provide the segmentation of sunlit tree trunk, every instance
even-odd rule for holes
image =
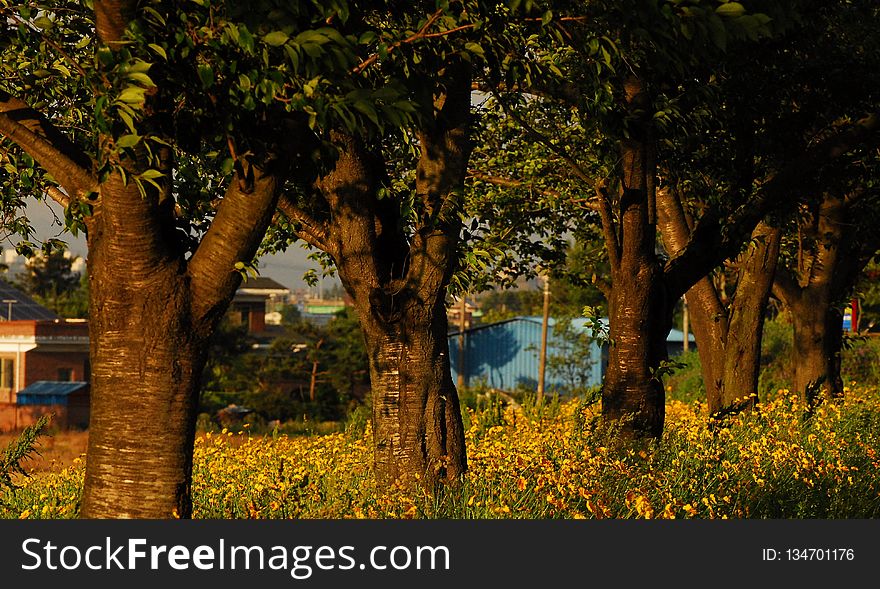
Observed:
[[[781,230],[760,222],[752,234],[749,246],[735,261],[738,270],[735,291],[731,301],[725,305],[712,277],[704,277],[691,287],[686,294],[691,322],[697,342],[710,415],[719,416],[752,408],[757,400],[760,360],[761,339],[765,315],[778,257]],[[671,190],[658,191],[658,207],[659,225],[665,246],[671,255],[676,255],[685,247],[690,236],[690,228],[677,194]]]
[[[665,414],[665,394],[659,370],[666,357],[666,339],[671,327],[671,307],[666,292],[662,271],[656,256],[656,220],[652,208],[654,173],[650,144],[645,129],[631,131],[631,137],[621,142],[621,169],[622,191],[619,200],[619,236],[608,230],[609,220],[604,220],[607,246],[610,251],[612,285],[609,303],[610,340],[608,365],[603,385],[602,402],[602,416],[615,426],[624,437],[658,437],[662,434]],[[625,84],[627,107],[633,111],[647,108],[649,101],[641,81],[631,77]]]
[[[379,198],[377,193],[385,178],[384,161],[359,139],[338,132],[332,135],[339,154],[333,170],[318,180],[317,187],[330,213],[327,221],[316,220],[288,199],[282,200],[282,211],[308,228],[299,235],[332,256],[342,282],[357,310],[370,362],[372,397],[375,469],[378,482],[386,486],[396,480],[419,480],[430,488],[439,483],[457,481],[466,468],[463,426],[456,388],[451,380],[445,303],[447,287],[457,264],[457,250],[461,225],[458,213],[470,149],[470,71],[465,63],[450,63],[445,70],[443,89],[434,93],[435,116],[418,129],[420,154],[417,166],[415,191],[422,213],[411,229],[401,218],[399,203],[389,198]]]

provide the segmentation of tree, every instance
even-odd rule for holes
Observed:
[[[327,23],[344,24],[351,14],[345,2],[297,3],[256,2],[243,6],[205,0],[182,7],[172,3],[95,0],[92,10],[72,1],[49,6],[2,5],[4,77],[0,90],[0,134],[10,148],[4,155],[4,193],[14,207],[22,194],[47,194],[63,205],[71,228],[85,231],[88,245],[92,395],[90,437],[81,515],[85,517],[186,517],[191,513],[190,482],[196,406],[206,347],[274,215],[278,197],[302,168],[313,168],[320,142],[316,133],[326,125],[352,129],[374,125],[375,105],[365,114],[355,108],[360,103],[380,105],[402,122],[408,118],[406,102],[395,108],[399,95],[392,87],[379,94],[351,72],[374,45],[356,35],[345,37]]]
[[[843,308],[851,295],[858,277],[880,248],[880,238],[874,230],[877,218],[878,194],[874,187],[863,188],[859,181],[860,187],[843,195],[829,191],[805,210],[797,226],[797,255],[778,268],[773,288],[777,297],[784,302],[790,313],[794,330],[795,371],[794,388],[811,406],[825,399],[843,397],[844,388],[840,370],[843,339]]]
[[[28,261],[25,274],[19,285],[38,302],[62,316],[72,318],[84,318],[88,316],[88,283],[80,273],[72,271],[72,265],[75,259],[69,256],[64,249],[53,249],[50,253],[36,256]]]
[[[693,217],[722,203],[712,202],[720,187],[740,185],[742,193],[751,199],[759,182],[771,177],[790,162],[792,145],[806,143],[814,137],[829,136],[842,122],[877,105],[877,48],[863,40],[877,9],[867,3],[848,3],[843,6],[823,6],[795,28],[756,47],[741,49],[736,68],[726,71],[720,95],[727,107],[710,149],[707,142],[696,142],[697,149],[683,150],[665,166],[669,187],[658,195],[659,226],[668,252],[674,256],[688,241]],[[707,277],[700,280],[687,293],[711,414],[723,414],[753,406],[757,400],[762,327],[779,254],[782,227],[801,201],[834,179],[827,171],[813,175],[815,184],[802,187],[753,231],[746,248],[729,261],[732,290]],[[842,168],[849,177],[869,178],[872,173],[849,166]],[[817,311],[813,306],[798,317],[804,322]],[[865,158],[858,150],[847,159]],[[760,67],[750,66],[760,58]],[[838,163],[836,175],[843,174]],[[755,93],[763,98],[755,102]]]
[[[281,204],[297,236],[326,254],[352,299],[362,328],[370,363],[372,395],[375,470],[381,484],[418,478],[429,488],[443,482],[455,482],[466,469],[463,428],[457,394],[450,372],[445,301],[455,272],[462,265],[462,191],[472,144],[471,92],[473,72],[481,67],[483,57],[499,51],[493,43],[503,37],[506,9],[494,2],[442,3],[386,3],[374,12],[363,11],[366,22],[391,22],[398,35],[387,40],[387,59],[376,65],[381,74],[412,90],[414,122],[404,126],[409,143],[393,143],[370,134],[332,131],[329,137],[337,156],[334,166],[319,170],[306,197],[283,200]],[[425,47],[417,42],[428,38],[432,42]]]
[[[572,115],[537,127],[523,120],[509,104],[507,110],[535,140],[553,153],[578,181],[581,192],[597,196],[586,202],[599,212],[610,268],[609,314],[611,338],[608,368],[603,389],[603,416],[621,425],[624,436],[659,436],[663,429],[664,395],[660,377],[674,305],[685,292],[727,258],[736,256],[759,222],[778,205],[794,202],[793,194],[805,188],[820,167],[864,143],[876,141],[878,118],[873,114],[815,144],[789,148],[786,162],[754,192],[732,183],[721,199],[725,206],[709,209],[695,222],[686,246],[669,260],[659,257],[656,249],[658,170],[667,156],[662,147],[674,146],[675,128],[681,126],[697,137],[723,104],[712,95],[717,82],[737,63],[726,57],[772,33],[782,34],[798,20],[799,10],[809,8],[790,3],[767,5],[768,14],[747,14],[740,3],[682,4],[600,3],[559,7],[544,28],[546,44],[539,38],[524,49],[521,60],[542,59],[546,69],[563,73],[549,80],[521,74],[494,81],[496,91],[514,93],[524,87],[534,95],[568,106]],[[597,136],[590,151],[564,143],[573,120],[585,133]]]

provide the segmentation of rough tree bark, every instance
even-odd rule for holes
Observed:
[[[256,167],[242,160],[197,251],[190,258],[178,238],[169,183],[160,182],[161,191],[148,185],[143,196],[132,181],[123,181],[122,170],[129,178],[152,166],[141,151],[132,158],[118,156],[111,137],[100,137],[96,164],[20,99],[0,93],[0,133],[27,152],[58,181],[64,191],[50,190],[52,196],[64,205],[86,203],[92,211],[84,219],[87,234],[90,311],[91,418],[81,518],[153,518],[188,517],[191,513],[190,487],[196,407],[200,377],[205,360],[206,345],[241,281],[234,264],[252,259],[275,211],[282,168],[269,160]],[[136,2],[95,0],[96,26],[101,44],[118,48]],[[159,167],[169,179],[174,163],[166,153]],[[100,179],[92,171],[109,162],[114,170]]]
[[[463,427],[457,393],[450,371],[445,302],[446,289],[457,262],[456,251],[461,227],[457,212],[469,156],[470,72],[465,64],[450,64],[446,69],[443,92],[435,96],[435,115],[429,126],[419,130],[420,157],[417,165],[416,194],[425,210],[409,235],[400,219],[399,203],[376,195],[384,176],[381,158],[368,150],[360,140],[336,132],[332,138],[340,153],[334,169],[316,183],[329,211],[329,220],[316,220],[288,199],[282,200],[281,209],[300,225],[300,237],[332,255],[344,286],[355,302],[369,357],[372,390],[375,473],[380,484],[418,478],[427,486],[456,481],[466,468]]]
[[[717,417],[752,408],[757,400],[761,342],[765,314],[778,258],[781,230],[761,222],[753,231],[748,249],[738,257],[738,278],[730,305],[725,305],[711,277],[704,277],[689,289],[685,295],[698,347],[710,415]],[[658,209],[659,225],[665,247],[671,256],[677,255],[685,246],[690,236],[690,228],[678,195],[672,190],[658,190]]]
[[[124,186],[117,173],[99,187],[100,205],[87,222],[88,265],[90,292],[90,359],[92,368],[90,432],[81,516],[87,518],[114,517],[189,517],[191,513],[190,487],[194,433],[200,381],[209,340],[240,282],[234,263],[252,258],[268,225],[277,195],[275,179],[258,175],[256,182],[242,190],[237,181],[229,189],[212,228],[188,264],[166,239],[167,227],[159,215],[158,197],[144,199],[132,185]],[[251,217],[253,225],[240,223],[238,219]]]
[[[655,251],[656,239],[656,222],[652,205],[654,174],[650,143],[646,129],[631,130],[630,138],[621,142],[622,192],[619,201],[618,220],[619,232],[606,228],[605,234],[610,256],[612,285],[609,303],[610,340],[608,365],[603,386],[602,399],[602,416],[614,423],[623,437],[660,436],[663,430],[665,411],[665,394],[658,370],[666,357],[666,338],[671,327],[671,312],[662,273]],[[650,101],[640,80],[631,77],[625,84],[626,107],[632,111],[639,110],[646,111]],[[611,225],[610,219],[605,218],[602,224]],[[609,217],[607,209],[602,216]]]
[[[859,274],[880,246],[880,239],[875,232],[860,234],[853,228],[857,226],[851,206],[857,201],[852,197],[841,197],[826,193],[810,215],[808,224],[800,228],[801,240],[797,268],[779,267],[772,291],[789,308],[794,330],[795,372],[793,386],[809,406],[827,398],[843,397],[843,382],[840,371],[840,356],[842,344],[842,306],[844,298],[852,289]]]

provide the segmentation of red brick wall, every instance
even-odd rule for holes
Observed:
[[[0,322],[0,336],[34,336],[36,329],[37,321],[6,321]]]
[[[86,370],[88,361],[88,352],[43,352],[35,350],[24,354],[23,363],[25,378],[25,386],[36,381],[45,380],[54,381],[59,379],[58,369],[71,369],[73,381],[88,381],[88,374]]]
[[[0,322],[0,336],[20,336],[61,337],[88,337],[88,323],[84,321],[73,321],[75,322],[61,321],[58,322],[46,320],[41,321],[27,320],[19,320],[15,321],[4,321]]]
[[[36,423],[40,416],[47,413],[53,413],[52,426],[62,429],[68,428],[68,414],[67,407],[59,405],[34,405],[20,406],[13,404],[1,403],[0,408],[0,434],[20,430],[29,425]]]

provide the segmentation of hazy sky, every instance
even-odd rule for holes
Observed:
[[[318,264],[307,259],[309,252],[296,244],[289,248],[287,252],[263,257],[260,261],[261,275],[275,280],[291,289],[305,287],[302,277],[307,270],[312,268],[319,270]],[[63,222],[63,212],[60,206],[51,201],[52,211],[43,203],[30,201],[26,211],[37,233],[36,238],[42,240],[53,237],[66,241],[73,253],[85,257],[87,250],[84,237],[80,235],[75,237],[64,231],[63,226],[55,219],[56,214]],[[338,280],[334,278],[323,279],[325,289]],[[12,248],[14,244],[7,241],[1,245],[4,250]]]

